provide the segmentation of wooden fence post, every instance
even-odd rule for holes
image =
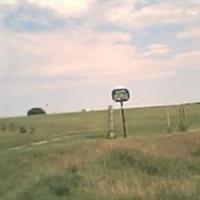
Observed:
[[[111,105],[108,107],[108,133],[107,137],[110,138],[114,138],[115,137],[114,130],[114,124],[113,109]]]
[[[185,114],[184,105],[180,105],[178,108],[179,114],[179,123],[178,128],[179,126],[179,131],[186,131],[188,127],[187,128],[186,118]]]
[[[171,124],[171,120],[170,115],[169,106],[167,106],[166,109],[167,123],[168,132],[171,132],[172,131]]]

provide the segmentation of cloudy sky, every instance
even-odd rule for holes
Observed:
[[[94,109],[105,109],[110,104],[119,107],[112,100],[110,96],[112,89],[119,86],[128,88],[131,93],[131,100],[125,105],[128,107],[163,104],[171,104],[198,101],[200,100],[200,0],[195,0],[1,0],[0,7],[0,32],[1,36],[0,67],[1,71],[0,76],[0,116],[6,116],[25,115],[27,110],[32,107],[39,106],[44,108],[49,112],[62,112],[77,111],[83,108]]]

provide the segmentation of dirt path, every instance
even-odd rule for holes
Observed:
[[[41,145],[49,144],[58,142],[62,140],[72,138],[77,136],[81,136],[77,134],[72,135],[71,133],[70,135],[66,135],[58,137],[56,137],[46,140],[42,140],[38,141],[23,145],[16,146],[7,148],[8,149],[0,150],[3,151],[9,150],[10,151],[15,151],[28,148],[33,147],[35,147]],[[160,137],[158,138],[166,138],[179,135],[186,135],[191,133],[200,132],[200,129],[192,129],[186,132],[180,132],[168,134],[158,136]]]
[[[35,142],[30,143],[28,144],[16,146],[7,148],[7,149],[2,150],[0,151],[5,151],[7,150],[12,151],[21,150],[19,149],[24,149],[36,146],[48,144],[53,143],[55,143],[62,140],[67,138],[71,138],[76,136],[78,135],[69,135],[65,136],[57,137],[46,140],[42,140]]]

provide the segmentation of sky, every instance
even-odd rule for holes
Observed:
[[[111,93],[114,88],[125,87],[130,91],[131,99],[124,105],[128,107],[149,106],[171,104],[175,104],[200,101],[200,0],[0,0],[0,7],[0,117],[25,115],[28,110],[33,107],[42,107],[49,113],[72,112],[84,109],[107,109],[108,104],[118,108],[118,104],[112,101]]]

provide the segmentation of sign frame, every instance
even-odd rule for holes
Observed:
[[[125,88],[117,88],[119,89],[114,89],[112,92],[112,99],[116,102],[121,102],[128,101],[130,97],[130,95],[129,91]]]

